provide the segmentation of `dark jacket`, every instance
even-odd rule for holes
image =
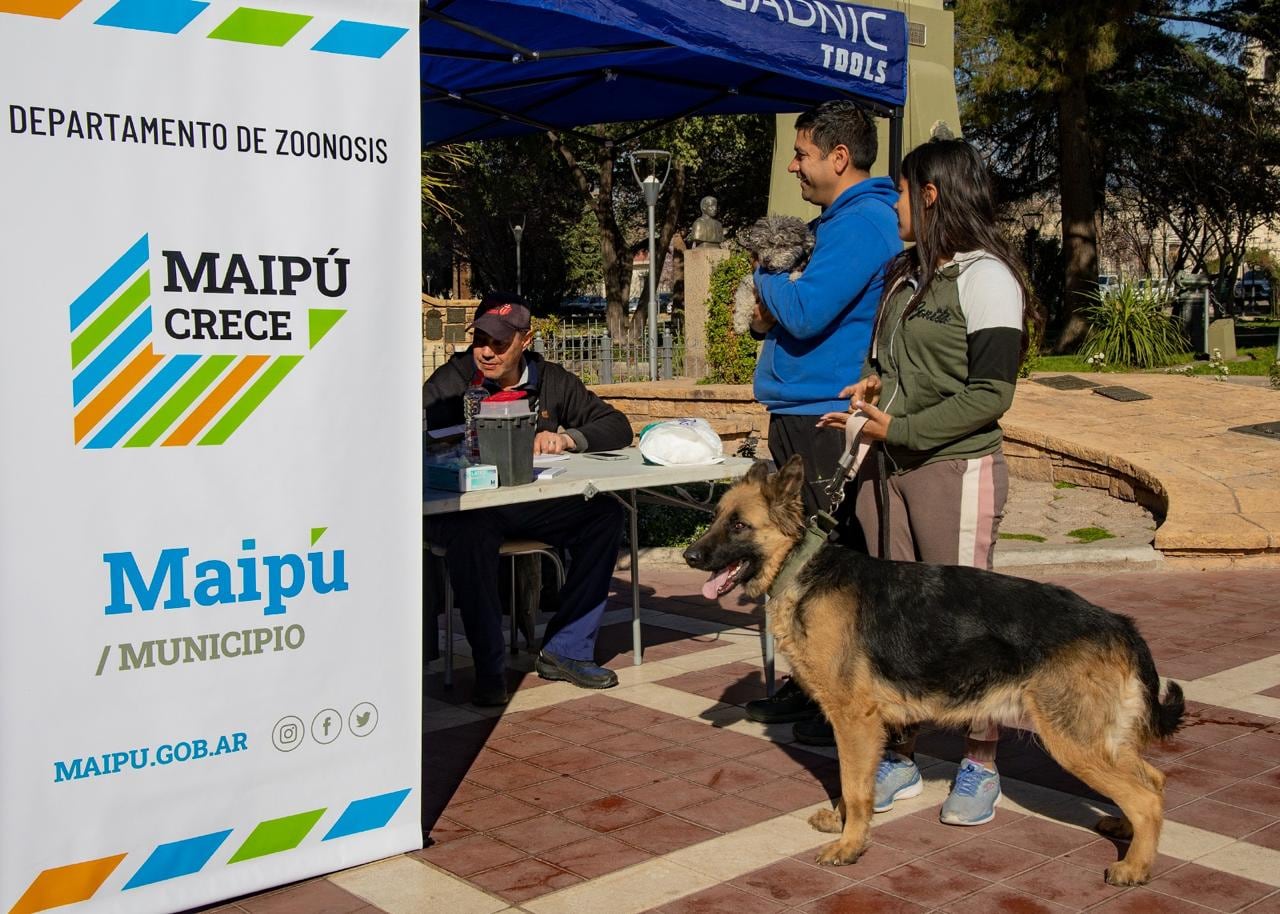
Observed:
[[[628,447],[634,435],[625,415],[588,390],[581,380],[557,364],[544,360],[538,353],[526,352],[524,356],[529,376],[525,386],[538,415],[537,431],[563,431],[573,439],[576,451],[600,451]],[[469,349],[455,355],[446,363],[434,371],[423,385],[423,410],[428,429],[438,429],[460,425],[463,421],[462,396],[478,373]]]

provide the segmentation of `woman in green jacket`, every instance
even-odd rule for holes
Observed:
[[[888,470],[889,559],[991,568],[996,534],[1007,494],[1007,470],[1001,451],[1000,419],[1011,405],[1018,369],[1027,344],[1027,328],[1035,316],[1019,260],[997,229],[993,188],[985,163],[974,149],[962,140],[935,140],[918,147],[904,158],[897,207],[901,239],[915,244],[890,261],[870,351],[859,382],[841,393],[868,417],[862,438],[882,442]],[[994,722],[974,721],[957,777],[940,815],[944,824],[977,825],[990,821],[1001,792],[994,759],[999,732]],[[877,773],[875,810],[890,810],[895,800],[919,795],[923,784],[913,759],[914,733],[893,735]],[[880,551],[877,462],[867,460],[855,481],[855,512],[873,556]],[[847,414],[830,413],[819,424],[843,427]]]

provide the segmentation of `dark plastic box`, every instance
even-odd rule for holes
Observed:
[[[533,446],[536,428],[536,417],[533,413],[520,416],[488,417],[481,415],[476,418],[481,462],[497,466],[499,486],[520,485],[531,483],[533,479]]]

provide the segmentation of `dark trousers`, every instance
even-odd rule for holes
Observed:
[[[815,427],[820,415],[804,415],[771,413],[768,438],[770,453],[775,464],[780,468],[795,453],[803,458],[806,482],[802,490],[807,518],[813,516],[818,510],[827,511],[830,507],[830,500],[826,493],[827,481],[833,476],[845,448],[843,430]],[[853,515],[853,498],[847,498],[836,514],[839,543],[866,552],[865,543],[860,526]]]
[[[553,654],[579,660],[593,660],[595,643],[623,532],[623,508],[612,496],[600,495],[587,500],[575,497],[430,516],[424,519],[424,534],[429,542],[447,547],[445,562],[479,677],[491,678],[503,675],[505,659],[500,588],[499,547],[509,539],[535,539],[566,550],[569,560],[559,608],[546,628],[542,647]]]

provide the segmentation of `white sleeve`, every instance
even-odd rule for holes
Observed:
[[[1011,271],[1003,262],[988,256],[970,263],[960,274],[957,280],[957,289],[962,310],[966,319],[966,332],[970,335],[980,330],[996,328],[1012,328],[1021,331],[1024,326],[1022,289]]]

